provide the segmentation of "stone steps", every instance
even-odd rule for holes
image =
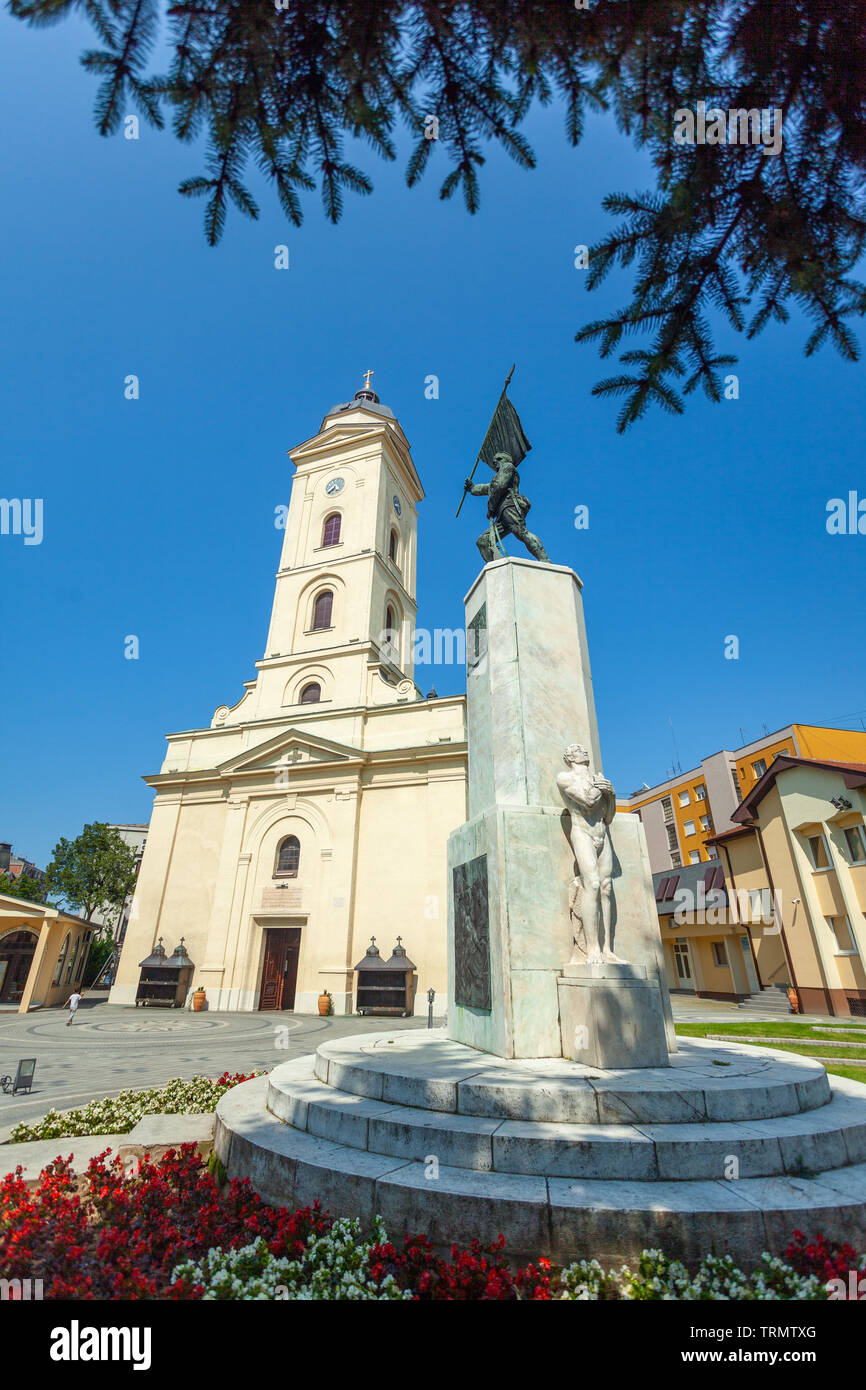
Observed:
[[[866,1235],[866,1163],[849,1164],[807,1177],[741,1177],[737,1180],[678,1180],[628,1181],[480,1171],[380,1154],[333,1142],[285,1123],[265,1107],[271,1079],[265,1076],[239,1085],[220,1100],[214,1145],[230,1176],[248,1177],[267,1201],[303,1207],[316,1201],[336,1215],[358,1216],[367,1225],[379,1213],[393,1237],[424,1231],[435,1245],[467,1244],[476,1237],[486,1245],[507,1229],[509,1254],[516,1260],[545,1255],[561,1263],[580,1258],[597,1258],[603,1263],[631,1257],[643,1247],[660,1247],[692,1264],[708,1253],[734,1253],[744,1266],[757,1261],[762,1251],[782,1252],[797,1228],[811,1238],[821,1231],[828,1239],[862,1245]]]
[[[314,1057],[315,1078],[338,1092],[409,1107],[482,1118],[597,1125],[753,1121],[812,1110],[830,1101],[830,1087],[824,1067],[809,1058],[729,1042],[724,1046],[698,1038],[680,1039],[680,1051],[671,1057],[671,1067],[603,1072],[559,1059],[507,1062],[450,1042],[442,1032],[418,1032],[395,1035],[399,1042],[388,1043],[388,1035],[322,1044]],[[426,1060],[432,1048],[435,1060]]]
[[[738,1001],[737,1007],[742,1010],[747,1010],[751,1013],[765,1013],[774,1017],[790,1017],[793,1013],[786,995],[781,991],[771,987],[762,991],[751,994]]]
[[[747,1122],[593,1124],[529,1121],[438,1112],[338,1091],[316,1078],[311,1057],[278,1066],[269,1078],[266,1107],[278,1119],[321,1140],[397,1158],[420,1161],[435,1158],[440,1165],[471,1170],[568,1178],[638,1181],[723,1179],[731,1172],[740,1177],[778,1176],[866,1162],[866,1108],[838,1092],[822,1107],[797,1114]]]

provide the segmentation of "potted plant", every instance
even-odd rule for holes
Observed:
[[[193,993],[192,1000],[192,1008],[194,1012],[204,1011],[206,996],[206,992],[203,986],[197,986]]]
[[[333,1001],[331,993],[324,989],[318,997],[318,1012],[320,1016],[327,1016],[333,1013]]]

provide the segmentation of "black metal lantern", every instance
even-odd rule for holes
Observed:
[[[171,956],[167,958],[161,937],[149,956],[140,963],[141,974],[135,1000],[136,1006],[157,1005],[167,1007],[184,1007],[195,965],[187,954],[183,936]]]
[[[390,958],[384,962],[373,937],[364,957],[355,967],[358,977],[356,992],[356,1009],[361,1016],[369,1014],[407,1017],[413,1013],[416,980],[414,963],[409,959],[399,937]]]

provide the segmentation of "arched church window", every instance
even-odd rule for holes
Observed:
[[[318,703],[321,699],[321,685],[315,681],[306,685],[301,692],[300,703]]]
[[[327,629],[331,627],[333,603],[333,591],[326,591],[319,594],[315,600],[312,626],[314,630]]]
[[[322,539],[322,546],[327,547],[336,545],[340,542],[341,528],[341,517],[340,513],[333,513],[328,516],[324,523]]]
[[[0,936],[0,1001],[6,1004],[20,1003],[25,991],[38,940],[37,934],[27,929],[11,930]]]
[[[392,529],[390,534],[389,551],[389,558],[396,566],[398,558],[398,534],[396,529]]]
[[[399,662],[399,633],[394,609],[390,604],[386,607],[385,618],[385,638],[383,653],[386,659],[396,663]]]
[[[299,868],[300,844],[297,836],[291,835],[282,840],[278,848],[274,876],[297,877]]]

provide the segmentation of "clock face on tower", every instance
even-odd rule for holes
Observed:
[[[341,476],[328,481],[325,490],[328,495],[334,495],[340,492],[344,486],[344,480]]]
[[[398,517],[402,515],[402,509],[400,501],[397,495],[394,495],[392,500],[393,502],[393,507],[395,512]]]

